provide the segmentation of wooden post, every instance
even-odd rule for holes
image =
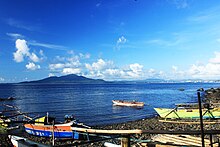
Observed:
[[[47,111],[47,124],[49,123],[49,119],[48,116],[49,118],[49,113]]]
[[[202,147],[205,147],[204,138],[204,134],[203,121],[202,108],[201,103],[200,92],[197,93],[198,97],[199,108],[200,118],[200,123],[201,133]]]
[[[213,147],[212,136],[212,134],[210,134],[210,146]]]
[[[56,145],[55,144],[55,139],[54,126],[54,119],[53,121],[52,124],[53,122],[52,127],[53,127],[52,130],[52,146]]]
[[[121,141],[121,147],[130,147],[130,136],[128,133],[127,135],[123,135]]]

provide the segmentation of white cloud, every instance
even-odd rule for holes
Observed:
[[[56,75],[52,73],[49,73],[48,77],[52,77]]]
[[[23,62],[25,57],[27,57],[30,61],[35,62],[39,62],[39,61],[43,59],[41,58],[39,58],[35,53],[31,53],[29,48],[27,44],[27,41],[22,39],[17,39],[15,43],[16,45],[16,50],[17,48],[16,52],[13,53],[14,56],[14,60],[17,62]],[[40,49],[40,54],[43,55],[43,51],[41,50]]]
[[[49,69],[53,71],[53,70],[60,69],[65,67],[65,64],[61,63],[57,63],[55,64],[49,64]]]
[[[130,64],[130,68],[132,71],[133,72],[137,74],[141,73],[143,68],[143,66],[137,63],[133,63],[135,64]]]
[[[4,78],[0,77],[0,82],[4,82],[6,80]]]
[[[137,63],[133,63],[135,64],[130,64],[129,67],[129,69],[125,70],[125,74],[126,73],[124,76],[130,79],[137,79],[135,78],[140,79],[143,75],[143,70],[142,72],[143,66]]]
[[[124,75],[124,71],[123,71],[119,69],[106,69],[105,73],[107,76],[120,77],[122,76],[120,75]]]
[[[26,66],[27,69],[30,70],[35,70],[40,69],[40,65],[36,65],[35,63],[31,62],[29,62]]]
[[[127,41],[127,40],[124,36],[120,36],[122,37],[119,37],[117,41],[116,46],[115,48],[119,50],[121,49],[122,45],[126,43]]]
[[[75,56],[67,58],[61,57],[56,58],[59,60],[59,63],[49,64],[49,68],[51,71],[60,70],[60,71],[64,69],[62,68],[75,68],[81,66],[80,60],[79,60],[78,56]]]
[[[38,56],[34,53],[30,53],[29,55],[30,59],[34,62],[39,62],[40,60]]]
[[[219,79],[220,77],[220,52],[215,52],[215,57],[210,59],[208,63],[207,64],[197,63],[192,65],[187,72],[190,77],[194,78],[211,79]]]
[[[80,74],[81,73],[81,69],[79,68],[64,68],[63,70],[63,74]]]
[[[83,74],[83,71],[81,70],[85,69],[84,64],[82,64],[80,60],[85,60],[91,57],[90,56],[89,54],[84,54],[80,53],[77,55],[75,55],[73,51],[70,52],[68,52],[68,56],[70,57],[66,57],[56,56],[54,62],[54,63],[49,64],[49,69],[51,73],[56,73],[61,75],[68,74]]]
[[[88,59],[92,56],[91,55],[87,53],[88,54],[84,54],[80,53],[79,55],[81,59],[82,58]]]
[[[29,54],[29,49],[27,45],[27,42],[25,40],[17,39],[16,42],[16,46],[17,50],[14,54],[13,52],[14,58],[14,60],[17,62],[22,62],[24,59],[24,57],[29,55],[30,53]]]
[[[220,64],[220,52],[214,52],[215,56],[215,57],[210,59],[209,62],[215,64]]]
[[[16,33],[6,33],[6,35],[7,35],[13,38],[13,39],[24,38],[24,36],[20,34]]]
[[[67,47],[59,45],[46,43],[42,43],[35,41],[29,41],[29,43],[30,45],[43,47],[51,49],[62,50],[67,50]]]
[[[220,77],[220,66],[215,64],[207,63],[209,64],[203,65],[193,64],[190,68],[188,74],[189,72],[189,75],[193,78],[195,78],[210,79],[215,78],[213,79],[218,78]]]
[[[129,65],[125,68],[121,68],[115,67],[115,66],[112,61],[106,61],[102,59],[99,59],[98,61],[91,64],[86,63],[85,66],[88,71],[87,76],[93,78],[97,78],[97,77],[109,80],[120,80],[125,79],[129,80],[134,79],[142,79],[143,77],[143,65],[141,65],[137,63],[131,64]]]
[[[176,72],[178,69],[178,67],[173,65],[172,68],[173,72]]]
[[[107,62],[102,59],[98,59],[98,61],[91,64],[86,63],[85,66],[88,70],[93,71],[98,71],[106,69],[112,67],[113,63],[112,61],[107,61]]]
[[[117,44],[121,44],[119,43],[123,44],[127,42],[127,39],[123,36],[122,36],[117,40]]]

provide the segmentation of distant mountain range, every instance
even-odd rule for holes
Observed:
[[[74,74],[70,74],[68,75],[57,77],[55,76],[46,78],[44,79],[33,81],[29,81],[21,82],[21,84],[37,83],[42,84],[79,84],[106,84],[110,83],[121,84],[126,84],[151,83],[200,83],[198,82],[203,83],[211,83],[220,82],[219,80],[209,81],[197,79],[197,80],[178,80],[168,80],[153,78],[151,78],[143,80],[125,81],[106,81],[102,79],[95,79],[87,78],[83,76],[79,76]]]
[[[107,82],[101,79],[92,79],[81,76],[79,76],[74,74],[70,74],[68,75],[57,77],[55,76],[46,78],[44,79],[34,81],[30,81],[20,82],[23,84],[33,83],[50,84],[63,84],[61,83],[70,84],[102,84],[107,83]]]

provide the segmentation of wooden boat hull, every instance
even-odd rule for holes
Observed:
[[[30,134],[32,135],[46,137],[52,137],[53,133],[55,138],[67,138],[80,139],[80,136],[78,132],[74,131],[71,130],[71,126],[69,125],[53,125],[55,126],[49,125],[41,125],[43,126],[32,124],[25,124],[24,127],[25,127],[25,131]]]
[[[144,105],[144,103],[142,102],[134,102],[124,101],[116,100],[112,100],[113,104],[119,106],[123,106],[136,107],[143,107]]]
[[[161,118],[168,118],[172,119],[181,118],[188,119],[186,118],[191,119],[195,119],[200,118],[199,109],[176,109],[160,108],[154,108],[154,110],[158,113]],[[203,115],[203,118],[220,118],[220,108],[214,108],[207,111],[207,109],[203,109],[202,111]]]

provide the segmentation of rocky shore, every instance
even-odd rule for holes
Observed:
[[[95,126],[92,128],[109,130],[118,129],[125,129],[123,130],[131,129],[152,130],[163,130],[176,131],[183,130],[181,131],[192,130],[200,130],[200,126],[198,122],[198,124],[191,124],[173,123],[161,122],[159,117],[155,117],[153,118],[149,118],[123,123],[109,125],[101,126]],[[213,102],[218,103],[220,99],[220,88],[216,88],[218,89],[210,89],[205,91],[205,96],[208,100]],[[34,141],[39,142],[46,144],[51,144],[51,139],[49,138],[38,137],[32,136],[24,132],[23,132],[22,136]],[[132,136],[133,139],[148,140],[154,135],[151,134],[136,134]],[[204,129],[207,130],[220,130],[220,123],[217,123],[213,124],[204,124]],[[8,141],[7,137],[3,137],[1,136],[0,142],[0,146],[11,146],[10,142]],[[67,141],[57,141],[55,142],[57,146],[61,146],[68,145],[74,143],[74,141],[69,140]],[[88,146],[92,147],[103,146],[103,145],[105,141],[101,141],[101,142],[87,144],[83,145],[78,145],[81,146]],[[115,140],[110,139],[106,141],[109,142],[120,143],[120,140],[115,139]],[[195,121],[199,122],[199,120],[192,120]],[[209,120],[204,120],[204,122],[207,121],[211,121]]]
[[[155,117],[153,118],[149,118],[123,123],[109,125],[103,126],[95,126],[92,128],[109,130],[118,129],[123,130],[132,129],[151,130],[160,130],[179,131],[200,130],[200,126],[199,123],[197,124],[189,124],[173,123],[161,122],[159,117]],[[24,132],[23,132],[22,136],[27,138],[33,141],[38,142],[45,144],[51,145],[52,140],[51,138],[37,137],[28,134]],[[87,147],[102,147],[106,141],[109,142],[120,144],[120,140],[118,139],[109,139],[109,140],[93,143],[86,144],[82,145],[78,145],[78,146]],[[152,134],[136,134],[131,136],[133,140],[134,139],[146,140],[150,140],[152,136],[155,136]],[[68,140],[62,141],[56,140],[55,145],[58,146],[66,146],[75,143],[79,143],[81,142]],[[217,124],[205,124],[204,127],[205,130],[220,130],[220,123],[215,123]],[[5,145],[7,146],[11,145],[7,138],[5,137],[0,139],[1,141],[1,145]],[[193,122],[199,122],[199,120],[194,120]],[[207,121],[211,121],[209,120],[204,120],[204,122]],[[208,135],[207,138],[209,137]]]
[[[216,104],[220,103],[220,88],[210,88],[212,89],[205,90],[205,97],[208,102]]]

